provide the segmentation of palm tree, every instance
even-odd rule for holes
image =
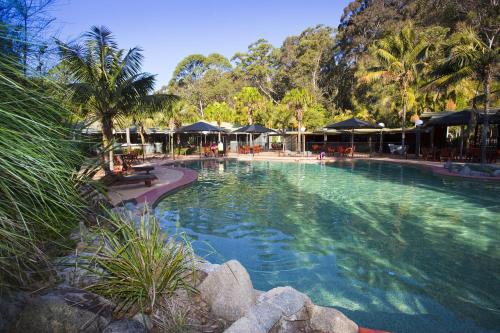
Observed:
[[[215,102],[208,105],[205,110],[205,118],[210,121],[216,121],[218,127],[221,127],[222,121],[232,122],[234,119],[234,111],[226,102],[218,103],[220,102]],[[218,141],[221,141],[221,134],[219,131],[218,136]]]
[[[240,113],[241,119],[244,123],[245,119],[249,125],[253,125],[259,112],[264,107],[265,101],[264,97],[260,94],[257,88],[251,87],[243,87],[234,97],[236,103],[236,107]]]
[[[412,24],[407,24],[399,33],[388,36],[378,41],[370,48],[370,52],[373,56],[376,62],[376,67],[370,68],[367,74],[362,78],[366,81],[381,79],[387,82],[396,83],[399,87],[401,92],[402,112],[402,146],[405,146],[405,130],[406,116],[408,105],[409,94],[415,84],[422,70],[427,64],[425,63],[431,44],[421,35],[415,31]]]
[[[312,97],[310,93],[306,90],[302,88],[294,88],[286,93],[282,101],[289,106],[289,108],[293,110],[295,118],[298,124],[298,152],[302,152],[302,137],[301,139],[302,124],[304,117],[304,113],[311,104],[312,106]]]
[[[486,163],[486,153],[487,137],[489,125],[489,118],[488,113],[491,101],[491,88],[493,77],[497,76],[498,66],[498,52],[493,43],[485,44],[475,30],[469,26],[449,36],[450,37],[444,45],[444,58],[436,67],[433,73],[437,78],[431,83],[439,87],[446,87],[463,81],[467,79],[476,79],[483,82],[484,115],[481,136],[481,163]]]
[[[273,126],[280,129],[283,145],[283,153],[285,150],[285,146],[286,130],[292,122],[294,115],[293,113],[287,105],[283,103],[277,103],[279,104],[273,105],[273,109],[271,121],[271,126]]]
[[[143,58],[140,48],[135,47],[127,51],[119,49],[110,30],[103,26],[99,27],[94,26],[84,36],[83,44],[77,44],[71,45],[58,41],[62,62],[68,70],[74,81],[71,85],[74,92],[74,99],[78,104],[85,105],[85,109],[101,122],[104,148],[109,147],[113,144],[113,123],[116,118],[133,112],[139,105],[147,103],[147,96],[154,89],[155,76],[140,71]],[[110,154],[104,157],[109,164],[109,171],[113,170],[113,154],[110,148]]]

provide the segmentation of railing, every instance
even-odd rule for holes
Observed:
[[[306,142],[306,150],[311,151],[314,153],[319,153],[323,151],[328,154],[328,148],[337,148],[344,147],[346,148],[351,147],[351,142],[327,142],[322,141],[318,142]],[[372,142],[366,141],[361,142],[356,140],[354,143],[354,151],[360,153],[364,153],[368,154],[373,153],[380,153],[380,141],[373,140]],[[401,141],[383,141],[382,153],[391,153],[390,150],[389,145],[401,145]],[[408,152],[414,152],[414,145],[408,145]]]

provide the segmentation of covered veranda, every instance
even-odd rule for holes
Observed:
[[[459,111],[449,111],[429,113],[424,113],[421,117],[424,121],[424,126],[430,130],[432,139],[429,146],[422,146],[422,152],[425,159],[434,160],[453,160],[475,162],[480,162],[481,152],[481,132],[483,128],[484,116],[484,111],[469,109]],[[495,163],[498,157],[498,152],[500,148],[499,137],[500,109],[492,109],[488,114],[488,120],[489,124],[485,149],[487,162],[491,163]]]

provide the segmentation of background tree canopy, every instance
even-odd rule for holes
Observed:
[[[499,5],[497,1],[485,0],[475,1],[450,0],[354,0],[346,7],[337,28],[320,25],[308,28],[299,34],[285,38],[281,46],[274,46],[263,38],[251,43],[246,51],[238,52],[229,60],[218,54],[207,55],[189,55],[179,63],[169,84],[161,89],[177,94],[196,111],[198,119],[214,119],[203,111],[209,104],[222,103],[235,112],[231,119],[241,123],[262,122],[280,129],[285,118],[288,128],[297,128],[298,122],[287,116],[280,116],[291,104],[282,101],[294,89],[305,90],[312,101],[315,117],[323,122],[334,121],[353,116],[370,121],[383,122],[390,126],[401,127],[403,113],[407,122],[423,112],[460,109],[468,107],[483,108],[488,98],[490,107],[498,105],[498,59]],[[451,50],[463,47],[463,34],[472,32],[485,48],[482,57],[482,62],[460,68],[456,66],[445,74],[444,66],[450,69]],[[373,51],[382,44],[397,40],[397,34],[404,29],[416,43],[413,54],[408,46],[405,56],[387,65],[385,72],[381,72],[381,52]],[[490,76],[489,93],[486,99],[485,72],[486,68]],[[405,93],[401,94],[401,78],[409,76]],[[308,129],[323,125],[310,119]],[[394,67],[398,63],[403,67],[398,76]],[[376,76],[376,66],[381,80],[366,80]],[[483,66],[487,54],[489,66]],[[392,51],[396,52],[398,45],[393,45]],[[425,57],[417,53],[425,50]],[[406,63],[411,57],[414,61],[410,64]],[[296,110],[287,110],[292,116]],[[391,73],[395,75],[392,80],[388,79]],[[311,116],[304,114],[304,121]],[[455,40],[456,46],[448,45]]]

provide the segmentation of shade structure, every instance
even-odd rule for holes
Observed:
[[[488,120],[489,124],[500,124],[500,111],[499,109],[496,113],[492,114],[490,113],[488,117]],[[477,121],[480,123],[484,122],[484,114],[480,111],[478,111],[478,117]]]
[[[463,111],[459,111],[450,113],[446,115],[438,116],[433,116],[424,126],[456,126],[465,125],[469,124],[473,115],[473,111],[469,110],[465,110]]]
[[[224,129],[221,128],[202,121],[200,121],[190,125],[184,126],[180,128],[175,132],[180,133],[193,133],[212,132],[224,132]]]
[[[480,110],[466,109],[467,110],[448,112],[444,112],[433,115],[431,117],[425,124],[425,126],[455,126],[468,125],[472,121],[471,117],[477,115],[476,121],[480,124],[484,121],[484,111]],[[490,109],[488,114],[489,114],[488,120],[490,124],[500,124],[500,110],[496,109]]]
[[[325,128],[329,129],[346,130],[360,129],[367,128],[371,128],[373,129],[382,128],[378,125],[369,123],[353,117],[349,119],[339,122],[328,125]]]
[[[241,133],[245,133],[250,134],[250,141],[253,146],[253,134],[260,134],[272,132],[276,132],[274,130],[270,129],[258,124],[254,124],[252,125],[248,125],[240,128],[232,132],[236,134]]]
[[[274,130],[270,129],[258,124],[253,124],[255,125],[248,125],[240,128],[232,132],[235,133],[264,133],[275,132]]]
[[[369,123],[354,117],[337,123],[334,123],[326,126],[325,129],[347,130],[351,130],[351,156],[355,155],[354,154],[354,129],[377,128],[382,128],[381,126],[374,124]]]

